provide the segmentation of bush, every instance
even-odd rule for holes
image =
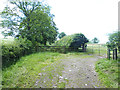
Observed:
[[[2,41],[2,60],[3,68],[8,66],[12,64],[12,63],[16,63],[14,62],[18,60],[17,59],[21,58],[20,57],[25,55],[28,54],[32,53],[32,50],[30,50],[34,48],[31,46],[33,46],[31,41],[30,41],[25,38],[24,39],[20,38],[18,39],[20,40],[15,39],[14,41],[7,43],[7,41],[3,40]]]

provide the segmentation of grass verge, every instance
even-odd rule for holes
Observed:
[[[98,71],[98,74],[100,81],[104,84],[106,88],[118,88],[118,74],[120,71],[118,69],[118,62],[119,61],[115,60],[101,59],[100,60],[96,62],[96,69],[95,67],[96,71],[97,73]]]
[[[9,67],[10,68],[5,68],[2,73],[2,88],[28,88],[33,87],[35,83],[37,78],[38,78],[38,74],[42,72],[42,68],[46,67],[46,66],[50,65],[54,62],[64,57],[65,56],[59,53],[43,52],[40,53],[32,54],[21,58],[16,64]]]

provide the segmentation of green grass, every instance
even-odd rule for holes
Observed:
[[[116,60],[112,60],[112,56],[111,54],[111,59],[109,60],[105,58],[101,59],[95,63],[97,64],[95,65],[96,69],[97,73],[98,71],[98,76],[100,80],[104,85],[106,88],[118,88],[118,81],[120,82],[120,80],[118,80],[118,75],[118,74],[120,71],[118,71],[118,63],[119,59],[118,61]],[[88,44],[87,48],[89,49],[87,50],[95,55],[98,55],[107,57],[107,46],[106,46],[102,44]],[[120,54],[118,54],[118,57],[120,57]],[[112,55],[112,50],[111,53]]]
[[[76,58],[77,57],[81,55],[84,55],[83,57],[85,57],[85,53],[86,54],[88,54],[83,52],[81,53],[77,52],[73,52],[65,54],[58,53],[46,52],[40,52],[42,53],[37,53],[22,57],[19,61],[15,64],[9,67],[4,69],[2,73],[3,74],[2,81],[3,86],[1,87],[6,88],[33,88],[35,87],[40,88],[39,86],[35,86],[36,80],[38,80],[45,81],[43,80],[47,77],[49,81],[46,82],[48,83],[44,83],[43,86],[44,87],[51,87],[52,89],[52,85],[58,83],[57,86],[58,88],[62,88],[67,84],[68,80],[67,81],[63,83],[64,82],[59,83],[59,79],[60,78],[55,76],[58,74],[60,76],[62,76],[62,72],[64,68],[64,66],[60,65],[61,61],[59,60],[70,56],[71,56],[71,55]],[[39,75],[39,73],[46,73],[46,75],[42,76],[42,79]],[[57,78],[53,81],[51,80],[54,78],[56,77]],[[56,70],[56,71],[53,70],[57,69]],[[42,69],[45,68],[44,70]],[[45,85],[47,86],[44,86]]]
[[[6,88],[29,88],[34,86],[35,82],[35,81],[38,77],[38,74],[42,72],[42,68],[46,67],[44,66],[48,66],[50,65],[54,62],[55,62],[64,56],[65,55],[63,55],[59,53],[41,52],[43,53],[38,53],[29,55],[21,58],[15,65],[10,66],[10,67],[3,70],[2,75],[3,73],[2,80],[3,78],[2,82],[3,86],[1,87]],[[50,70],[51,72],[52,67],[50,68],[45,69],[49,72]],[[49,78],[53,78],[52,76]]]
[[[99,78],[102,83],[107,87],[105,88],[118,88],[118,74],[120,71],[118,71],[118,62],[115,60],[101,59],[98,61],[97,60],[96,66],[96,70],[98,73]]]
[[[66,83],[64,82],[62,82],[58,84],[58,88],[65,88]]]

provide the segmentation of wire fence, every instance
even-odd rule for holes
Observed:
[[[101,56],[107,57],[107,46],[103,44],[88,44],[87,47],[87,51],[91,52],[93,54]]]

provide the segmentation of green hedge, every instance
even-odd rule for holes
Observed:
[[[16,40],[9,42],[8,40],[4,41],[6,40],[2,40],[2,49],[1,47],[2,51],[2,66],[3,68],[8,66],[15,62],[16,61],[18,61],[16,60],[20,58],[20,57],[25,55],[28,54],[32,53],[32,52],[34,48],[31,41],[30,41],[26,39],[19,38],[19,40],[15,39]]]

